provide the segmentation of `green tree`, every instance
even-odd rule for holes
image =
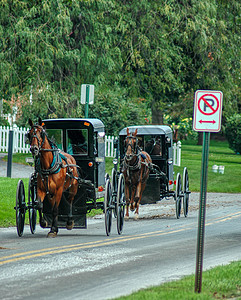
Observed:
[[[152,122],[163,123],[163,115],[168,113],[176,120],[192,116],[194,91],[198,89],[215,89],[222,90],[224,95],[224,121],[234,110],[241,112],[240,69],[240,44],[241,6],[238,0],[225,1],[221,0],[177,0],[141,0],[137,1],[117,0],[45,0],[41,1],[23,0],[0,0],[0,85],[1,97],[9,101],[14,99],[21,109],[19,117],[19,125],[25,125],[29,116],[34,119],[39,115],[43,117],[83,117],[83,108],[79,103],[81,83],[95,84],[95,105],[90,108],[90,114],[106,121],[109,132],[116,132],[118,128],[130,123],[139,124],[152,113]]]

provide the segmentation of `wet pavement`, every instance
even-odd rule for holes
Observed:
[[[34,168],[30,166],[21,164],[13,163],[12,162],[12,167],[11,178],[29,178],[30,174],[34,171]],[[3,157],[8,155],[6,154],[8,153],[0,153],[0,177],[7,177],[7,161],[3,161]]]

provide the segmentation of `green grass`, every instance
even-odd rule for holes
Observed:
[[[216,267],[210,270],[203,272],[202,283],[202,290],[200,294],[194,292],[195,275],[184,277],[183,279],[163,284],[159,286],[144,289],[125,297],[115,298],[121,300],[148,300],[146,299],[157,300],[161,299],[164,300],[173,300],[206,299],[241,299],[241,261],[237,262],[234,262],[226,266],[222,266]]]
[[[241,186],[240,182],[241,176],[241,155],[236,155],[232,150],[228,148],[228,142],[219,142],[211,140],[209,151],[209,159],[208,176],[207,191],[210,192],[233,193],[241,193]],[[181,167],[174,167],[175,174],[179,171],[182,177],[183,168],[186,166],[189,174],[190,188],[191,191],[199,191],[200,189],[201,166],[202,154],[202,146],[192,145],[187,145],[183,144],[182,148]],[[212,172],[212,165],[222,165],[225,167],[224,174],[216,173]]]
[[[27,164],[25,160],[28,157],[32,157],[31,153],[16,153],[18,154],[13,154],[12,158],[12,162],[14,163]],[[3,160],[6,161],[8,160],[8,156],[7,155],[3,157]]]
[[[2,177],[0,177],[0,227],[16,226],[15,217],[15,212],[14,208],[16,200],[16,194],[17,184],[19,179],[14,179]],[[23,179],[25,189],[27,189],[28,185],[28,178]],[[27,196],[27,192],[29,191],[25,190],[26,198]]]

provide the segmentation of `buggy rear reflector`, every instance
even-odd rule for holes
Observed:
[[[169,180],[169,185],[172,185],[173,183],[173,181],[171,180]]]
[[[94,166],[93,165],[93,162],[89,162],[88,165],[90,167]]]
[[[176,184],[176,179],[174,182],[175,186]]]
[[[99,185],[98,190],[100,192],[104,191],[104,189],[101,185],[100,187]]]

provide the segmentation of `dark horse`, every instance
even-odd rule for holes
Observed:
[[[136,136],[137,134],[137,128],[131,136],[128,127],[127,129],[127,136],[125,140],[125,156],[123,162],[123,167],[122,171],[125,179],[125,195],[127,203],[126,208],[126,213],[125,217],[129,219],[129,204],[130,206],[130,210],[133,211],[135,210],[135,218],[138,218],[139,214],[139,206],[142,196],[142,194],[145,188],[147,180],[149,176],[149,168],[152,162],[152,161],[148,153],[141,151],[138,145],[138,141]],[[131,192],[131,200],[130,197],[130,190]]]
[[[70,213],[66,226],[69,230],[73,228],[74,224],[73,220],[71,219],[72,205],[73,200],[78,188],[78,172],[75,159],[70,155],[59,150],[48,138],[44,128],[44,124],[39,117],[38,124],[34,124],[30,118],[28,123],[31,127],[28,133],[28,138],[30,142],[30,150],[35,160],[35,169],[37,173],[37,193],[38,209],[40,217],[40,226],[44,228],[48,226],[48,225],[42,214],[43,206],[43,202],[46,196],[47,196],[52,208],[52,220],[51,229],[47,237],[55,237],[58,232],[58,209],[62,196],[63,191],[68,189],[69,193]]]

